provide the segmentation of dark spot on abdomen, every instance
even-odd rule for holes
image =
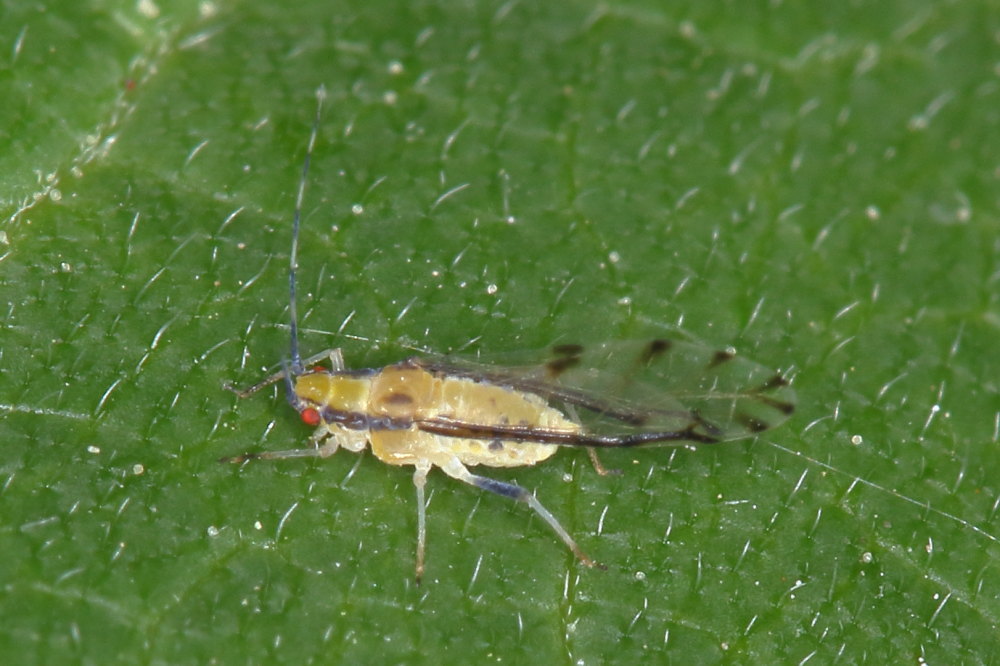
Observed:
[[[414,399],[409,393],[391,393],[382,399],[383,404],[400,406],[405,405],[409,405],[414,403]]]

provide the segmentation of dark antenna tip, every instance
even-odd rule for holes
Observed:
[[[290,367],[286,376],[290,385],[292,377],[302,374],[304,370],[298,346],[298,331],[296,299],[296,277],[298,266],[298,241],[302,207],[312,153],[317,137],[321,119],[323,103],[328,95],[324,85],[320,85],[316,90],[315,94],[317,102],[315,115],[297,192],[294,214],[289,276],[290,306]]]

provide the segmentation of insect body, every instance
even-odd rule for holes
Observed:
[[[239,462],[253,458],[277,458],[332,455],[340,447],[360,453],[369,444],[376,458],[391,465],[413,465],[418,507],[417,581],[423,576],[426,535],[424,488],[427,474],[435,466],[457,480],[527,503],[549,524],[581,561],[591,567],[595,563],[584,554],[569,534],[535,497],[519,486],[472,474],[466,466],[483,465],[502,467],[531,465],[551,457],[558,450],[556,444],[504,440],[506,427],[532,428],[540,432],[571,436],[580,432],[580,426],[538,397],[490,383],[453,375],[413,359],[377,370],[345,371],[339,349],[329,353],[333,370],[316,369],[297,376],[288,398],[306,424],[316,426],[311,448],[243,455],[229,460]],[[479,428],[477,432],[465,433],[469,427]],[[492,430],[487,437],[482,429]]]
[[[435,467],[459,481],[526,503],[549,525],[584,565],[595,565],[553,515],[530,492],[517,485],[471,473],[469,466],[510,467],[532,465],[550,458],[560,446],[586,446],[600,472],[595,449],[657,443],[712,443],[758,433],[785,421],[794,409],[794,394],[782,376],[726,351],[716,351],[687,341],[662,338],[642,343],[609,343],[588,348],[566,344],[553,347],[545,363],[493,366],[442,357],[415,357],[380,369],[348,370],[338,349],[303,360],[299,357],[295,298],[297,238],[310,152],[315,142],[324,92],[319,90],[317,112],[300,183],[293,225],[290,280],[291,304],[291,364],[239,394],[243,398],[270,384],[284,379],[290,404],[315,431],[307,448],[248,454],[222,459],[229,462],[332,455],[340,447],[357,453],[370,446],[375,456],[387,464],[413,466],[418,508],[417,581],[423,575],[426,532],[424,489],[428,472]],[[328,356],[331,368],[308,367]]]

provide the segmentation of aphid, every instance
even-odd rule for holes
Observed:
[[[381,368],[348,370],[338,348],[302,360],[298,349],[296,301],[297,248],[302,204],[312,152],[316,139],[326,91],[318,89],[316,114],[300,179],[292,225],[289,280],[290,300],[290,362],[279,372],[236,394],[243,398],[284,379],[289,402],[314,431],[307,448],[245,454],[221,460],[231,462],[333,455],[340,447],[357,453],[370,446],[376,458],[388,464],[413,466],[418,515],[416,578],[419,583],[424,570],[426,534],[424,489],[428,472],[434,467],[467,484],[525,503],[537,513],[585,566],[596,566],[559,522],[526,488],[469,472],[469,466],[510,467],[532,465],[550,458],[561,445],[586,447],[599,473],[605,473],[595,450],[656,443],[707,444],[753,435],[784,422],[794,410],[794,393],[782,375],[733,354],[674,339],[603,344],[588,348],[571,344],[553,346],[545,363],[496,366],[431,356],[415,357]],[[330,369],[312,365],[327,358]]]

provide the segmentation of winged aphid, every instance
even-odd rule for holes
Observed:
[[[795,395],[785,378],[728,350],[717,350],[682,339],[661,338],[642,342],[619,342],[588,346],[564,343],[553,347],[541,363],[494,365],[446,357],[416,356],[382,368],[348,370],[339,349],[329,350],[303,360],[299,353],[296,296],[298,241],[302,205],[312,151],[316,141],[325,90],[317,90],[318,104],[296,197],[290,257],[290,360],[279,372],[236,394],[243,398],[275,382],[284,381],[289,402],[314,431],[306,448],[245,454],[221,459],[239,464],[248,460],[330,456],[341,448],[358,453],[369,446],[380,461],[396,466],[413,466],[418,515],[416,574],[418,583],[424,571],[426,538],[425,487],[427,474],[435,467],[459,481],[525,503],[552,528],[583,565],[597,565],[535,496],[519,485],[471,473],[469,466],[510,467],[533,465],[552,457],[560,446],[587,447],[599,472],[604,472],[595,450],[653,444],[709,444],[753,435],[784,422],[794,411]],[[313,365],[328,359],[330,368]]]

